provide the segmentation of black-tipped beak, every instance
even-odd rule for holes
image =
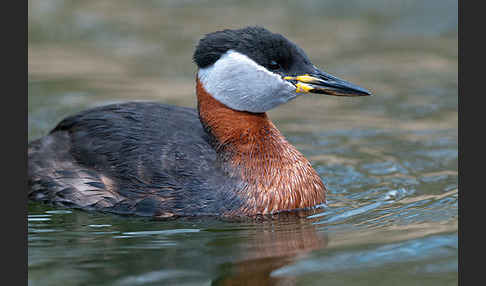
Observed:
[[[293,77],[289,76],[284,77],[284,79],[289,81],[296,86],[296,92],[307,93],[312,93],[325,94],[337,96],[372,96],[371,92],[361,87],[351,83],[338,78],[322,71],[318,71],[312,74],[306,74],[298,76]]]

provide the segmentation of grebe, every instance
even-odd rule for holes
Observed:
[[[281,35],[260,27],[247,27],[240,29],[220,31],[208,34],[198,42],[193,58],[198,68],[196,78],[197,110],[151,102],[130,102],[93,108],[64,119],[46,136],[32,142],[28,145],[28,163],[29,199],[61,206],[116,213],[158,217],[201,216],[253,216],[314,207],[326,202],[326,188],[308,160],[288,142],[271,121],[265,112],[304,93],[316,93],[340,96],[371,96],[369,91],[321,71],[312,64],[302,49]]]

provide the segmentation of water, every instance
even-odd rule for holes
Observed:
[[[317,66],[330,73],[372,90],[376,96],[365,98],[341,98],[315,95],[302,97],[269,113],[276,126],[311,162],[329,189],[327,207],[317,213],[282,217],[260,222],[205,219],[162,221],[55,208],[32,202],[28,203],[28,285],[457,285],[458,235],[457,1],[298,1],[285,4],[280,1],[218,1],[142,1],[134,5],[132,1],[29,1],[28,131],[30,140],[43,136],[63,117],[89,107],[126,100],[151,100],[195,108],[193,49],[200,36],[218,29],[258,24],[285,35],[302,47]]]

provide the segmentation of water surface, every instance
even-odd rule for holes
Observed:
[[[302,97],[268,113],[278,128],[311,162],[329,189],[327,208],[315,213],[281,217],[272,220],[235,222],[212,219],[161,221],[56,208],[32,202],[28,203],[28,285],[412,285],[457,285],[458,236],[457,3],[453,1],[296,1],[285,4],[279,1],[213,1],[142,1],[65,1],[29,1],[28,131],[29,141],[44,135],[63,117],[86,108],[120,101],[145,100],[195,107],[194,84],[195,67],[191,60],[194,47],[201,35],[220,29],[258,24],[283,34],[303,48],[315,64],[328,72],[372,90],[376,96],[364,98],[341,98],[315,95]]]

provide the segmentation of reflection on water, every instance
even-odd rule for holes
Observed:
[[[60,262],[55,272],[61,272],[68,277],[80,275],[87,284],[99,281],[108,281],[117,285],[147,285],[147,283],[174,283],[212,281],[216,285],[276,285],[283,281],[295,281],[295,276],[274,277],[270,275],[273,271],[297,261],[313,251],[325,249],[328,243],[326,234],[317,230],[315,225],[303,215],[283,215],[258,222],[250,221],[237,223],[233,222],[224,222],[214,219],[173,221],[162,224],[158,221],[153,221],[141,218],[131,218],[87,213],[79,211],[44,211],[50,207],[33,203],[29,205],[31,213],[44,213],[29,215],[29,257],[29,267],[33,270],[40,270],[50,265],[50,261]],[[31,281],[48,282],[51,278],[35,276],[38,271],[34,271],[29,277]],[[55,222],[64,229],[51,229],[48,222]],[[114,263],[110,268],[100,267],[110,261]],[[77,248],[69,248],[72,244],[80,246]],[[193,228],[203,224],[205,228]],[[49,252],[42,255],[44,249]],[[203,257],[207,253],[212,257]],[[43,237],[35,235],[43,233]]]
[[[63,117],[88,107],[128,100],[149,100],[194,107],[194,65],[191,58],[194,46],[201,35],[216,30],[258,24],[285,35],[303,48],[315,64],[326,71],[370,89],[377,96],[359,99],[318,96],[302,97],[268,113],[278,128],[311,162],[329,189],[328,206],[316,212],[274,218],[270,220],[233,222],[210,219],[159,221],[61,209],[35,203],[28,204],[28,249],[29,285],[415,285],[457,285],[458,168],[457,135],[457,1],[391,1],[373,0],[328,1],[304,0],[284,4],[280,1],[217,1],[143,1],[134,6],[132,1],[77,1],[45,0],[29,1],[28,98],[29,141],[44,135]]]
[[[236,260],[222,265],[225,269],[221,276],[214,280],[214,285],[279,285],[292,283],[296,281],[295,275],[280,277],[273,277],[270,273],[284,266],[294,263],[314,250],[324,249],[328,243],[326,234],[318,232],[310,220],[293,216],[281,215],[274,221],[264,221],[259,224],[255,224],[251,226],[251,230],[243,237],[247,238],[239,244],[239,251],[241,254]]]

